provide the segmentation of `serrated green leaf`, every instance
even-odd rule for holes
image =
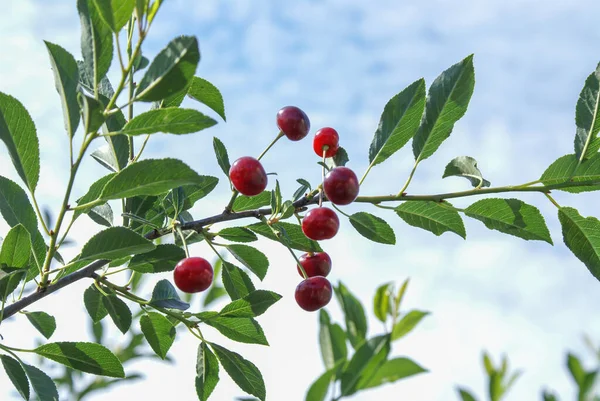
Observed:
[[[313,383],[309,388],[306,395],[305,401],[324,401],[328,392],[329,387],[337,372],[339,368],[344,361],[338,361],[333,367],[325,372],[320,376]]]
[[[234,341],[244,343],[264,345],[269,345],[262,328],[257,321],[251,318],[237,317],[216,317],[206,320],[205,323],[217,329],[220,333]]]
[[[86,194],[76,201],[79,204],[83,204],[91,202],[96,200],[100,198],[100,195],[105,185],[117,174],[112,173],[102,177],[93,183],[88,190]],[[84,213],[88,213],[92,208],[92,207],[84,209],[76,210],[74,212],[74,218],[76,218],[80,215]]]
[[[150,110],[135,117],[127,123],[121,132],[123,134],[132,136],[159,133],[159,132],[171,134],[191,134],[216,125],[216,121],[194,109],[186,109],[171,107],[165,108]]]
[[[379,243],[395,245],[396,239],[393,230],[385,220],[366,212],[358,212],[350,216],[350,222],[357,231],[366,238]]]
[[[213,137],[213,146],[217,161],[222,170],[226,176],[229,176],[229,171],[231,167],[226,147],[225,146],[222,141],[220,141],[217,137]]]
[[[464,59],[446,70],[434,80],[429,89],[424,114],[417,132],[413,139],[413,152],[416,160],[424,160],[431,156],[450,135],[456,122],[464,115],[473,92],[475,81],[473,62],[473,54]]]
[[[235,383],[244,391],[259,398],[262,401],[266,399],[266,391],[264,381],[258,368],[251,362],[245,359],[240,355],[234,352],[228,350],[212,342],[211,346],[222,366]]]
[[[347,151],[344,148],[340,146],[337,151],[334,157],[326,159],[325,168],[329,170],[335,167],[344,166],[350,161]],[[323,162],[318,162],[321,163]]]
[[[207,401],[215,388],[219,381],[219,363],[215,355],[209,349],[205,342],[200,343],[197,354],[195,387],[198,397],[200,401]]]
[[[109,145],[103,145],[90,154],[91,157],[103,166],[109,170],[114,172],[118,172],[121,168],[119,165],[112,147]]]
[[[8,377],[20,395],[26,400],[30,400],[30,395],[29,382],[23,368],[18,361],[11,357],[7,355],[0,355],[0,360]]]
[[[40,169],[39,150],[39,144],[34,123],[28,111],[18,100],[11,96],[0,92],[0,140],[4,142],[9,154],[14,167],[19,175],[31,192],[35,191],[38,182]]]
[[[232,209],[237,212],[248,210],[252,210],[267,206],[270,204],[271,197],[271,193],[269,191],[265,191],[255,196],[250,196],[252,197],[242,195],[238,196],[235,201]]]
[[[369,162],[374,166],[381,163],[403,147],[417,132],[425,106],[425,100],[426,92],[424,79],[421,78],[413,83],[389,100],[385,107],[380,119],[379,124],[369,149]]]
[[[93,284],[84,291],[84,304],[92,322],[96,323],[100,322],[103,318],[107,316],[108,312],[105,307],[102,300],[104,296],[98,291]]]
[[[402,379],[407,378],[422,373],[428,372],[428,370],[423,368],[412,360],[404,357],[399,357],[384,362],[376,371],[370,380],[362,385],[360,389],[365,389],[380,386],[387,383],[392,383]]]
[[[297,181],[301,186],[294,192],[293,197],[293,201],[296,201],[304,196],[311,188],[311,186],[309,182],[303,179],[297,179]]]
[[[27,318],[32,325],[47,339],[51,337],[54,332],[56,328],[56,321],[54,317],[45,312],[24,312]]]
[[[108,71],[113,57],[113,37],[109,27],[104,22],[101,18],[92,0],[77,0],[77,6],[82,26],[81,47],[83,58],[83,67],[88,77],[91,77],[91,84],[92,90],[96,88]]]
[[[446,232],[453,232],[465,239],[466,235],[464,224],[458,212],[446,201],[442,203],[431,201],[407,201],[398,206],[395,210],[398,215],[409,225],[427,230],[438,236]]]
[[[131,260],[128,267],[132,270],[142,273],[157,273],[173,271],[173,270],[178,262],[185,258],[185,251],[181,248],[172,244],[160,244],[153,250],[146,253],[135,255]]]
[[[9,230],[5,237],[0,249],[0,266],[3,265],[13,268],[24,268],[29,261],[31,253],[31,240],[30,235],[22,224],[17,224]]]
[[[241,242],[245,243],[257,241],[258,239],[255,233],[248,229],[244,227],[229,227],[221,230],[215,235],[217,235],[229,241],[236,242]]]
[[[262,290],[257,290],[252,292],[240,299],[235,300],[226,305],[219,313],[219,316],[224,317],[255,317],[262,314],[271,306],[281,298],[281,295],[274,292]]]
[[[132,322],[132,313],[128,306],[120,299],[115,295],[110,295],[102,297],[102,302],[106,310],[110,316],[112,320],[119,330],[124,334],[128,332]]]
[[[262,281],[266,275],[269,266],[269,262],[266,256],[262,252],[255,248],[247,245],[237,244],[232,244],[227,246],[227,249],[232,255],[236,259],[251,271]]]
[[[575,183],[589,181],[593,181],[600,182],[600,154],[596,154],[585,160],[578,166],[578,160],[576,155],[564,155],[558,159],[549,166],[541,176],[540,181],[545,185],[553,185],[563,183],[571,182]],[[600,190],[600,185],[595,185],[558,188],[558,190],[575,193]]]
[[[411,310],[403,316],[401,320],[397,322],[393,328],[391,335],[392,342],[399,339],[411,332],[422,319],[429,314],[429,312],[417,310]]]
[[[567,246],[579,260],[583,262],[593,276],[600,280],[600,221],[594,217],[583,218],[576,209],[568,207],[561,207],[558,212],[558,216],[562,227],[563,239]]]
[[[39,401],[58,401],[59,397],[57,389],[55,384],[51,378],[37,367],[26,364],[22,365],[29,379],[32,388],[36,394]]]
[[[389,282],[381,285],[377,289],[373,301],[373,309],[375,317],[383,323],[385,323],[387,319],[387,316],[391,309],[391,299],[393,288],[393,283]]]
[[[442,178],[453,176],[458,176],[463,177],[469,180],[473,187],[488,187],[491,185],[489,181],[484,179],[480,171],[477,166],[477,161],[473,158],[469,156],[459,156],[450,161],[446,167]]]
[[[214,111],[226,122],[226,119],[223,98],[219,90],[213,84],[202,78],[198,77],[193,77],[187,93],[189,97],[206,105]]]
[[[574,144],[576,159],[581,160],[588,159],[596,154],[600,148],[600,140],[597,136],[600,131],[600,62],[596,69],[586,80],[577,103],[575,120],[577,127]]]
[[[228,262],[223,262],[222,279],[224,287],[232,300],[236,300],[246,296],[256,290],[249,276],[242,270],[238,267]]]
[[[135,98],[138,101],[157,101],[165,98],[186,88],[193,77],[200,59],[200,53],[198,49],[198,43],[196,37],[186,36],[180,36],[171,41],[155,58],[150,65],[136,89]]]
[[[141,316],[140,321],[140,326],[141,330],[152,349],[160,358],[164,360],[169,350],[175,339],[176,334],[176,330],[169,320],[160,313],[153,312],[149,312],[146,314]]]
[[[136,0],[93,0],[101,17],[106,24],[111,28],[113,32],[118,33],[127,23],[131,17],[136,5]]]
[[[112,209],[109,204],[105,203],[107,204],[99,205],[94,207],[87,213],[90,218],[95,222],[100,225],[107,227],[111,227],[113,224],[113,214]]]
[[[319,312],[319,343],[321,354],[325,367],[329,369],[334,367],[336,363],[345,361],[348,354],[346,342],[346,335],[343,329],[337,324],[331,323],[330,317],[326,310],[322,309]]]
[[[153,243],[131,230],[123,227],[112,227],[102,231],[95,235],[83,246],[80,257],[81,260],[90,260],[105,259],[112,260],[121,258],[130,255],[148,252],[152,250],[156,247]]]
[[[345,396],[354,394],[368,384],[377,370],[385,361],[390,351],[390,340],[388,335],[382,335],[365,341],[356,351],[344,369],[341,376],[341,395]]]
[[[70,138],[73,137],[78,126],[80,118],[79,107],[77,100],[77,93],[79,78],[78,66],[74,57],[67,51],[58,45],[44,41],[49,54],[53,70],[56,88],[61,99],[65,128]]]
[[[487,228],[498,231],[527,240],[540,240],[553,244],[551,237],[543,217],[537,208],[522,201],[514,198],[508,199],[491,198],[479,200],[468,207],[463,211],[467,216],[482,221]]]
[[[123,378],[125,376],[122,365],[118,358],[102,345],[94,343],[80,342],[58,342],[44,344],[33,350],[36,354],[62,364],[68,367],[88,373],[105,376]]]
[[[306,252],[322,252],[322,249],[316,241],[311,240],[304,235],[300,226],[299,225],[285,222],[279,222],[272,227],[276,228],[280,228],[285,231],[288,240],[287,245],[294,249]],[[259,222],[246,227],[254,232],[267,238],[275,241],[280,242],[269,226],[263,222]]]
[[[463,388],[457,388],[457,392],[458,391],[462,401],[477,401],[477,399],[467,390]]]
[[[84,133],[96,133],[106,121],[104,113],[105,104],[102,102],[92,97],[80,92],[78,95],[78,102],[82,112],[82,118],[84,129]]]
[[[0,303],[5,302],[9,295],[16,289],[23,278],[25,278],[27,274],[27,269],[7,269],[9,268],[1,269],[0,267]]]
[[[185,310],[190,307],[189,303],[183,302],[178,295],[177,292],[169,280],[163,279],[158,282],[153,289],[152,296],[150,301],[150,305],[155,306],[174,309]]]
[[[350,342],[355,349],[365,341],[368,326],[364,309],[360,301],[340,282],[335,290],[335,294],[344,313],[348,338]]]

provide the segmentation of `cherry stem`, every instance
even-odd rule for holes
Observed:
[[[332,202],[331,206],[338,211],[338,212],[347,217],[350,218],[351,216],[344,212],[334,204]]]
[[[326,145],[322,147],[323,151],[322,160],[322,180],[320,188],[319,207],[322,207],[322,203],[324,191],[323,189],[325,177],[325,167],[326,153],[329,147],[330,146]]]
[[[301,264],[298,257],[297,256],[290,247],[286,245],[287,248],[290,252],[294,258],[297,264],[297,265],[301,272],[304,279],[305,279],[309,278],[305,270]]]
[[[275,138],[265,149],[258,157],[257,160],[261,160],[264,156],[274,145],[280,138],[284,136],[284,132],[280,131],[279,132]]]
[[[186,257],[189,257],[189,252],[186,240],[184,235],[181,229],[181,227],[179,223],[177,223],[174,227],[181,240],[183,244]]]
[[[204,233],[201,234],[204,236],[205,240],[210,247],[215,253],[221,261],[222,261],[224,265],[226,262],[222,256],[215,247],[212,242],[210,238]]]

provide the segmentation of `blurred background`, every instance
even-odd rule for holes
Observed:
[[[445,164],[456,156],[468,155],[477,159],[482,173],[494,186],[524,183],[537,179],[550,163],[573,150],[575,104],[586,77],[594,70],[600,58],[599,3],[593,0],[427,1],[416,2],[343,0],[281,2],[264,0],[194,1],[172,0],[164,3],[143,52],[150,59],[177,34],[198,35],[202,57],[197,74],[215,84],[224,94],[227,122],[193,136],[152,136],[144,157],[179,157],[199,172],[221,178],[218,188],[191,211],[196,218],[221,212],[229,197],[229,188],[213,154],[212,137],[217,136],[227,145],[231,161],[243,155],[258,155],[277,133],[275,114],[282,105],[298,105],[311,117],[312,133],[324,126],[334,126],[350,156],[349,165],[360,177],[368,165],[368,148],[384,105],[394,95],[421,76],[429,85],[440,72],[474,52],[476,84],[469,110],[437,153],[420,165],[408,193],[425,194],[468,189],[468,181],[455,178],[441,179]],[[540,388],[550,385],[569,399],[574,392],[564,366],[564,350],[584,351],[583,332],[600,343],[600,319],[595,316],[600,299],[600,285],[563,244],[555,207],[538,193],[518,197],[539,207],[546,219],[556,246],[523,240],[486,229],[479,221],[465,221],[468,242],[448,232],[440,237],[406,225],[393,211],[367,210],[388,220],[396,232],[397,246],[374,244],[363,238],[344,219],[339,235],[322,245],[333,259],[332,282],[343,281],[368,307],[371,335],[383,328],[372,318],[371,299],[378,284],[412,278],[403,305],[432,312],[412,334],[395,345],[394,355],[408,355],[431,372],[356,396],[352,400],[393,399],[425,401],[458,399],[453,386],[461,383],[481,395],[485,386],[480,353],[485,347],[495,357],[506,351],[513,366],[525,369],[507,400],[539,399]],[[68,175],[67,137],[43,39],[63,46],[80,59],[80,25],[74,1],[4,1],[0,21],[0,91],[15,96],[27,107],[36,123],[43,162],[37,199],[52,210],[58,209]],[[317,346],[317,315],[300,310],[292,297],[299,278],[288,250],[269,241],[258,245],[269,257],[272,267],[259,287],[279,292],[284,298],[259,319],[272,346],[245,345],[219,340],[255,363],[263,371],[269,400],[302,400],[309,385],[324,371]],[[182,331],[170,352],[176,365],[145,359],[127,365],[127,372],[141,372],[147,379],[92,395],[89,400],[157,399],[176,395],[181,400],[195,400],[194,380],[197,340]],[[302,177],[317,185],[321,174],[309,137],[301,142],[282,141],[263,159],[266,171],[276,171],[285,196],[290,197]],[[75,341],[91,335],[81,293],[90,283],[80,282],[61,291],[29,309],[47,311],[58,319],[54,341]],[[373,168],[360,193],[366,195],[397,193],[415,161],[409,145],[386,162]],[[33,347],[39,333],[22,317],[1,326],[7,345]],[[600,215],[597,193],[577,195],[555,194],[559,203],[578,208],[583,216]],[[75,184],[74,199],[85,193],[90,183],[106,173],[100,165],[88,157]],[[223,372],[213,399],[228,400],[244,395]],[[70,237],[82,241],[101,228],[86,217],[78,220]],[[0,148],[0,175],[17,180],[4,147]],[[0,375],[0,399],[11,399],[12,386],[5,375]],[[191,247],[193,254],[213,258],[210,250],[201,244]],[[328,310],[340,322],[341,311],[333,300]],[[74,256],[82,242],[64,252],[65,258]],[[121,333],[111,328],[111,341],[119,342]],[[462,208],[475,198],[452,202]],[[217,332],[205,329],[208,338],[222,337]],[[193,308],[200,309],[200,299],[194,299]],[[188,103],[214,116],[196,103]],[[8,228],[1,222],[0,234]],[[153,283],[163,277],[148,278]]]

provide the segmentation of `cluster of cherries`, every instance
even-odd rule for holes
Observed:
[[[304,279],[296,288],[295,299],[301,308],[308,311],[315,311],[328,304],[332,297],[332,286],[326,277],[331,270],[332,260],[326,252],[309,252],[300,256],[297,270]],[[250,156],[244,156],[234,161],[229,171],[229,177],[234,188],[240,193],[247,196],[254,196],[264,192],[268,181],[267,175],[260,161]],[[325,176],[321,188],[322,193],[333,205],[347,205],[355,200],[359,192],[359,182],[355,173],[347,167],[340,166],[332,168]],[[199,257],[189,257],[180,261],[176,266],[174,272],[174,282],[181,291],[191,293],[203,291],[209,287],[213,278],[213,269],[209,262]],[[317,241],[331,239],[337,234],[340,222],[334,210],[323,206],[319,203],[319,207],[309,210],[303,218],[301,226],[304,233],[308,238]],[[298,141],[307,136],[310,128],[310,122],[306,114],[296,106],[285,106],[277,114],[277,124],[282,134],[292,141]],[[313,149],[318,156],[323,158],[335,156],[339,148],[339,136],[335,129],[326,126],[316,132],[313,141]]]

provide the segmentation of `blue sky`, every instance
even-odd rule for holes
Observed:
[[[434,193],[466,189],[466,181],[441,178],[445,164],[456,155],[475,156],[484,175],[494,185],[518,184],[536,179],[552,161],[573,150],[575,103],[584,80],[599,62],[598,1],[470,0],[409,2],[348,0],[279,2],[274,1],[171,1],[165,3],[145,51],[154,56],[175,34],[193,34],[199,37],[202,59],[197,73],[222,89],[228,122],[190,137],[153,136],[146,157],[180,157],[198,171],[222,178],[213,195],[192,210],[197,217],[220,211],[229,193],[212,151],[212,136],[219,136],[228,147],[231,159],[259,153],[276,133],[275,114],[282,105],[295,104],[307,111],[314,130],[326,125],[336,128],[351,159],[349,166],[361,175],[368,163],[367,150],[386,100],[422,76],[429,85],[440,72],[469,54],[475,53],[476,85],[468,112],[438,152],[419,167],[409,193]],[[343,221],[341,234],[323,245],[333,258],[332,280],[341,280],[368,305],[377,284],[412,278],[404,306],[433,312],[414,333],[394,346],[394,355],[408,355],[430,370],[429,374],[358,395],[353,400],[396,399],[423,401],[456,399],[454,384],[466,385],[481,395],[485,389],[479,354],[485,347],[496,357],[507,351],[514,366],[526,370],[507,400],[538,399],[540,387],[550,384],[566,398],[574,392],[564,369],[564,350],[585,351],[580,340],[582,332],[600,341],[600,321],[594,318],[600,298],[599,284],[562,243],[555,207],[537,194],[518,197],[539,207],[546,218],[556,246],[525,241],[487,230],[480,222],[465,220],[468,242],[448,233],[439,237],[405,225],[395,214],[367,209],[391,221],[399,243],[394,247],[369,243]],[[67,178],[66,143],[59,103],[42,39],[60,44],[79,57],[79,23],[74,2],[10,1],[0,16],[0,91],[16,96],[28,107],[37,125],[42,151],[42,170],[38,197],[56,210]],[[271,260],[271,270],[261,286],[281,293],[285,298],[260,319],[272,347],[230,345],[262,368],[270,400],[301,400],[308,385],[323,371],[316,343],[316,316],[297,309],[292,295],[298,279],[286,250],[265,242],[261,247]],[[172,394],[166,383],[176,383],[180,399],[194,399],[193,380],[196,342],[182,333],[173,348],[177,368],[151,361],[135,366],[149,377],[143,384],[122,386],[93,400],[153,397]],[[283,191],[290,196],[301,176],[316,184],[320,176],[309,139],[298,143],[283,141],[264,160],[265,169],[278,172]],[[54,340],[79,340],[85,331],[81,294],[86,282],[49,297],[44,305],[59,321]],[[414,163],[409,145],[384,164],[374,168],[361,190],[362,194],[396,193]],[[32,346],[35,330],[22,321],[5,325],[2,334],[11,345]],[[559,203],[576,207],[585,215],[598,215],[596,194],[575,195],[555,194]],[[105,170],[89,159],[75,188],[78,196]],[[242,394],[223,373],[214,399],[229,399]],[[74,227],[75,238],[86,238],[99,228],[85,218]],[[3,148],[0,152],[0,174],[17,180]],[[193,246],[198,255],[211,255],[203,246]],[[10,388],[6,377],[0,375],[0,389]],[[342,316],[333,302],[330,309],[336,320]],[[453,202],[458,206],[468,206],[470,199]],[[381,327],[370,321],[372,335]],[[364,208],[350,205],[348,211]]]

